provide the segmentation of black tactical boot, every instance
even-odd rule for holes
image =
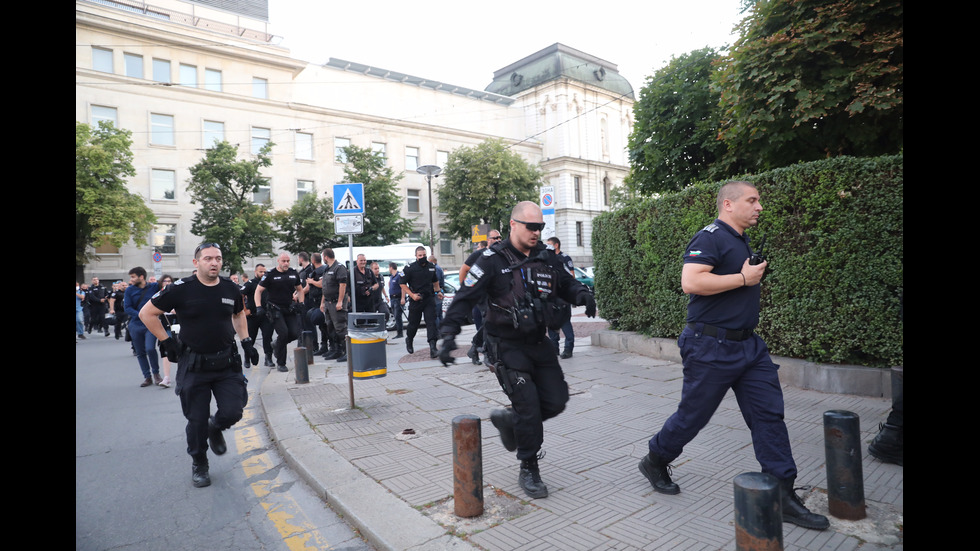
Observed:
[[[680,493],[680,487],[670,479],[668,461],[651,452],[640,461],[639,467],[640,472],[645,475],[656,492],[669,495],[675,495]]]
[[[340,354],[340,348],[334,343],[332,343],[327,353],[324,354],[323,357],[326,360],[332,360],[337,358]]]
[[[879,432],[868,447],[868,451],[870,455],[879,460],[886,463],[893,463],[903,467],[903,427],[884,423],[879,425]]]
[[[491,412],[490,418],[493,425],[498,429],[502,443],[507,451],[512,452],[517,449],[516,438],[514,431],[514,411],[510,408],[505,409],[497,409]]]
[[[805,528],[819,530],[825,530],[830,526],[829,519],[825,516],[809,511],[796,493],[793,484],[795,479],[785,479],[780,481],[782,500],[783,522],[791,523]]]
[[[265,356],[264,365],[266,367],[275,367],[275,363],[273,361],[272,357],[268,355]]]
[[[434,341],[429,343],[430,349],[430,359],[434,359],[438,357],[438,349]]]
[[[348,358],[346,347],[346,339],[337,341],[335,345],[339,354],[335,358],[337,362],[347,362]]]
[[[548,491],[547,487],[543,482],[540,476],[537,458],[522,460],[520,469],[519,480],[519,485],[530,498],[543,498],[548,496]]]
[[[413,339],[411,338],[406,338],[405,345],[406,343],[406,350],[409,354],[413,354],[414,352],[413,343]]]
[[[215,424],[213,416],[210,416],[208,424],[208,440],[211,450],[217,455],[223,455],[228,450],[221,429]]]
[[[211,482],[209,475],[209,467],[206,459],[194,460],[192,467],[192,482],[193,486],[199,488],[209,486]]]
[[[475,344],[472,344],[467,353],[467,356],[471,358],[473,365],[482,365],[477,348]]]

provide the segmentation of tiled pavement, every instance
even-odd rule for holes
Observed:
[[[549,498],[527,500],[517,483],[518,461],[501,446],[496,429],[488,422],[489,411],[508,403],[494,376],[483,366],[474,366],[464,354],[473,326],[461,335],[458,363],[448,368],[429,358],[425,342],[409,357],[400,339],[386,345],[388,366],[385,378],[353,381],[355,407],[351,409],[350,385],[345,364],[319,359],[309,367],[309,384],[295,384],[293,370],[286,374],[270,373],[261,390],[270,427],[288,461],[380,549],[593,550],[735,550],[733,479],[740,473],[758,470],[747,429],[731,392],[705,429],[673,464],[673,477],[683,491],[674,497],[654,493],[636,466],[647,450],[647,441],[674,410],[680,395],[681,365],[672,362],[589,345],[588,333],[604,326],[577,315],[575,357],[561,361],[572,396],[564,413],[546,423],[542,475],[550,490]],[[832,518],[831,530],[819,532],[784,524],[784,547],[788,550],[902,550],[903,468],[870,459],[864,447],[862,462],[868,518],[854,523]],[[803,390],[784,385],[786,420],[800,474],[796,484],[813,486],[805,498],[812,510],[827,514],[823,412],[846,409],[860,416],[863,442],[870,441],[888,412],[890,400]],[[477,519],[461,519],[452,514],[453,478],[452,420],[467,413],[481,417],[485,514]]]

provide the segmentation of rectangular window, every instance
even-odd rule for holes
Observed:
[[[309,180],[297,180],[297,194],[296,199],[298,200],[306,195],[314,193],[314,182]]]
[[[151,138],[150,143],[154,145],[167,146],[175,146],[174,125],[174,117],[171,115],[157,114],[151,114]]]
[[[443,151],[436,151],[436,165],[444,169],[448,163],[449,152]]]
[[[407,192],[407,209],[409,213],[421,213],[420,204],[420,191],[416,190],[409,189]]]
[[[450,234],[446,232],[440,232],[440,255],[452,255],[453,251],[452,238]]]
[[[409,233],[409,241],[413,243],[417,243],[422,241],[423,235],[421,231],[413,231]]]
[[[163,254],[176,254],[176,224],[156,224],[153,229],[152,244],[155,252],[159,252]]]
[[[94,47],[92,48],[93,64],[92,68],[95,70],[108,73],[113,73],[113,50]]]
[[[117,117],[117,108],[111,107],[93,105],[91,108],[91,122],[93,127],[98,127],[100,121],[110,122],[117,128],[119,127]]]
[[[224,131],[224,123],[222,122],[204,120],[203,123],[203,148],[213,148],[216,144],[225,140]]]
[[[576,241],[578,247],[584,247],[584,235],[583,222],[576,222]]]
[[[171,63],[169,60],[157,59],[152,59],[152,77],[154,81],[164,83],[169,83],[172,81],[171,70]]]
[[[220,70],[206,68],[205,73],[204,88],[211,91],[220,92],[222,91],[222,74]]]
[[[255,155],[259,154],[261,150],[271,139],[271,130],[267,128],[262,128],[252,127],[251,148],[251,153]]]
[[[125,53],[124,54],[125,75],[129,77],[140,78],[144,78],[143,69],[143,56],[135,54]]]
[[[573,176],[573,183],[574,203],[582,203],[581,194],[581,176]]]
[[[387,161],[386,147],[386,143],[377,142],[373,142],[371,148],[373,153],[381,157]]]
[[[268,99],[268,83],[267,79],[255,77],[253,77],[252,82],[252,94],[254,98],[263,99]]]
[[[313,135],[309,133],[295,132],[295,158],[299,160],[313,160]]]
[[[405,170],[409,170],[414,171],[419,167],[419,147],[405,147]]]
[[[350,140],[346,138],[335,138],[334,141],[334,155],[335,161],[342,163],[347,163],[347,158],[346,154],[343,149],[350,146]]]
[[[605,207],[611,205],[611,192],[612,184],[609,178],[605,177],[603,180],[603,198]]]
[[[179,67],[179,82],[181,86],[198,87],[197,67],[192,65],[180,64]]]
[[[253,203],[260,204],[271,202],[271,185],[259,185],[256,190],[253,194]]]
[[[176,200],[176,175],[174,170],[151,169],[151,182],[150,197],[154,200]]]

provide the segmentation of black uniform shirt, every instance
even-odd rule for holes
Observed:
[[[258,285],[269,291],[268,301],[283,309],[288,309],[291,305],[293,301],[293,295],[300,283],[300,277],[297,271],[291,267],[284,272],[282,272],[277,269],[268,270]],[[262,306],[269,306],[263,302]]]
[[[217,285],[207,286],[200,282],[195,275],[178,280],[155,294],[151,299],[154,306],[165,312],[175,311],[180,320],[181,328],[179,337],[191,350],[202,353],[213,353],[227,350],[229,346],[235,346],[235,329],[231,319],[233,315],[242,311],[244,307],[240,287],[227,278],[220,277]]]
[[[435,265],[426,261],[423,265],[419,259],[405,267],[403,273],[402,282],[414,293],[422,295],[423,299],[434,295],[433,283],[438,281]]]
[[[258,277],[254,277],[240,286],[240,289],[243,295],[245,307],[249,310],[250,315],[255,315],[256,307],[254,303],[254,294],[259,282],[262,279]],[[267,300],[268,292],[266,291],[262,295],[263,299],[263,303]]]
[[[733,289],[710,296],[690,295],[687,320],[690,324],[699,322],[728,329],[753,329],[758,324],[761,289],[761,284]],[[712,266],[711,273],[718,275],[736,274],[740,272],[745,261],[752,253],[747,235],[738,233],[735,229],[717,218],[715,221],[696,233],[689,243],[684,254],[684,263],[694,263]]]

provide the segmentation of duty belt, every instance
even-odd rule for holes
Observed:
[[[721,336],[722,338],[733,341],[740,341],[745,340],[751,337],[754,331],[753,329],[728,329],[705,324],[701,324],[702,326],[700,332],[706,336],[715,337]],[[689,323],[687,327],[696,332],[698,331],[697,324],[693,323]]]

